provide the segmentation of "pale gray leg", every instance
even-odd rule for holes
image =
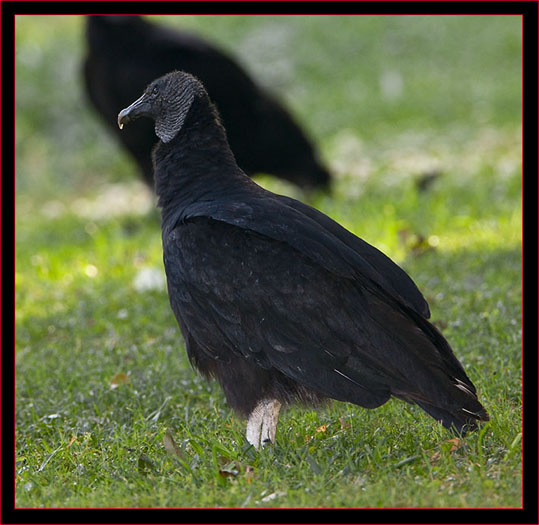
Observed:
[[[278,417],[281,404],[278,400],[263,400],[257,404],[249,416],[247,424],[246,435],[248,441],[257,449],[262,445],[275,441],[276,428],[278,421]]]

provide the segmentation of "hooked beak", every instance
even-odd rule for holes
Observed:
[[[146,98],[144,93],[140,98],[135,101],[128,107],[120,111],[117,122],[120,129],[122,129],[124,124],[128,123],[142,116],[150,116],[150,105]]]

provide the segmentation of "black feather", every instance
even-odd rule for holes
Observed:
[[[152,80],[173,70],[179,69],[192,73],[204,83],[226,126],[229,143],[239,165],[246,174],[269,173],[304,187],[328,189],[330,181],[329,173],[319,160],[313,145],[285,107],[253,80],[237,62],[203,39],[184,31],[176,31],[135,16],[89,16],[87,20],[87,32],[88,50],[84,65],[84,81],[90,101],[136,160],[146,181],[153,187],[153,173],[150,150],[157,141],[150,121],[141,121],[120,133],[116,125],[117,113],[135,99]]]
[[[194,93],[183,125],[171,141],[159,144],[154,151],[156,186],[161,208],[164,261],[171,305],[184,335],[191,363],[206,375],[217,377],[231,406],[247,415],[259,401],[270,398],[287,404],[295,400],[317,403],[326,398],[351,402],[370,409],[381,405],[393,396],[418,405],[449,428],[461,431],[475,427],[475,420],[488,420],[488,415],[477,399],[475,388],[443,336],[427,319],[429,313],[426,301],[408,275],[383,254],[319,212],[292,199],[270,193],[254,183],[236,165],[214,107],[194,77],[177,71],[153,82],[138,102],[119,114],[120,124],[141,112],[160,123],[168,104],[148,99],[154,86],[166,94],[163,100]]]

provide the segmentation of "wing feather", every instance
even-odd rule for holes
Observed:
[[[430,315],[428,304],[413,281],[399,266],[377,249],[353,234],[319,211],[296,200],[286,197],[259,191],[257,197],[251,194],[230,196],[223,200],[199,201],[188,206],[169,224],[199,216],[204,216],[259,233],[272,239],[288,243],[294,248],[306,255],[328,270],[343,277],[354,278],[359,275],[370,280],[396,299],[427,319]]]
[[[467,386],[471,384],[450,349],[433,343],[431,333],[417,324],[418,320],[430,326],[418,313],[414,321],[401,307],[400,303],[360,274],[346,277],[336,274],[288,244],[246,229],[204,217],[197,217],[184,222],[173,230],[165,242],[165,263],[172,307],[202,351],[212,358],[226,361],[238,356],[252,359],[265,368],[271,367],[326,396],[373,408],[385,402],[392,393],[406,399],[432,400],[446,395],[439,385],[448,381],[448,372],[453,373]]]

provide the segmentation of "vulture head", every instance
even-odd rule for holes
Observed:
[[[155,133],[165,143],[170,142],[180,131],[195,97],[203,97],[206,93],[204,87],[193,75],[180,71],[174,71],[157,79],[148,85],[142,96],[118,114],[118,124],[121,130],[124,124],[128,123],[140,117],[151,117],[155,122]]]

